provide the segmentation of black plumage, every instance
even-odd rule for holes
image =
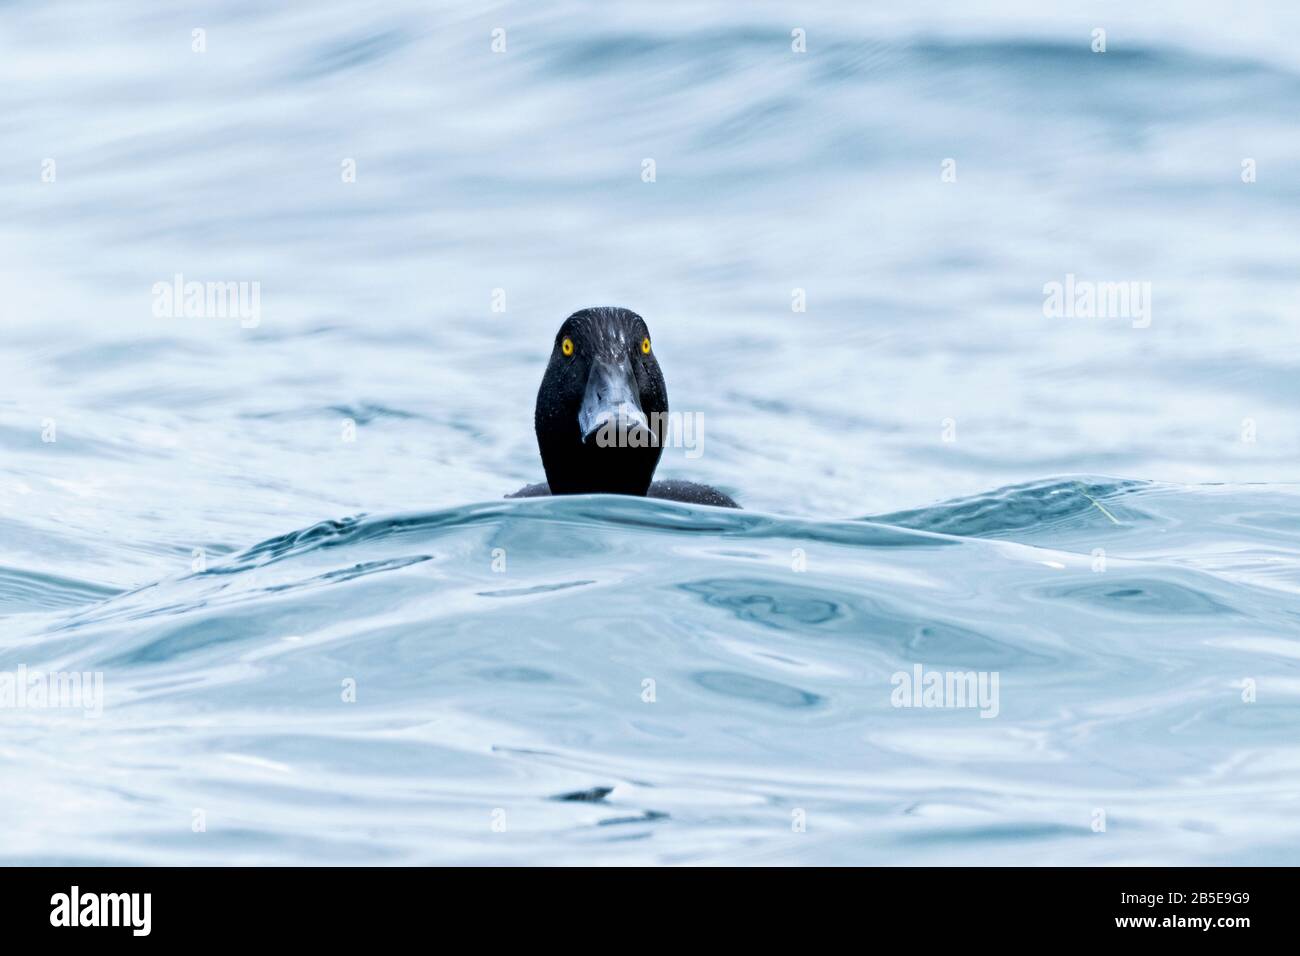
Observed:
[[[509,497],[533,497],[553,494],[610,493],[643,496],[725,507],[739,507],[732,498],[708,486],[687,481],[652,481],[666,438],[669,409],[665,381],[650,341],[649,330],[641,316],[622,308],[602,307],[580,310],[569,317],[557,332],[550,359],[538,392],[535,413],[535,428],[547,482],[527,486]]]

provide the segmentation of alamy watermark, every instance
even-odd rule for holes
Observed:
[[[897,708],[979,708],[981,718],[994,718],[1000,713],[999,690],[999,672],[925,671],[919,663],[914,665],[912,671],[897,671],[890,678],[894,688],[890,697],[891,705]]]
[[[171,282],[161,281],[152,284],[153,316],[160,318],[187,318],[238,319],[242,328],[249,329],[257,328],[261,322],[259,281],[186,281],[182,273],[176,273]]]
[[[72,885],[68,893],[55,893],[50,899],[51,909],[49,920],[52,927],[128,927],[134,936],[141,937],[151,935],[151,892],[109,893],[81,892],[79,885]]]
[[[598,447],[659,447],[660,435],[664,436],[662,443],[664,447],[685,448],[687,459],[698,459],[703,453],[704,431],[704,416],[702,412],[653,412],[647,420],[639,414],[628,414],[625,407],[620,407],[618,418],[609,417],[600,426],[596,433],[595,440]]]
[[[1064,282],[1050,281],[1043,285],[1043,315],[1048,318],[1073,318],[1130,319],[1134,328],[1148,328],[1151,323],[1151,283],[1146,281],[1099,282],[1077,279],[1073,273],[1068,273]]]
[[[82,709],[84,717],[95,718],[102,716],[104,676],[102,672],[46,672],[28,668],[24,663],[14,671],[0,671],[0,709]]]

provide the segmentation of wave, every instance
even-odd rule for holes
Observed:
[[[63,609],[97,603],[121,593],[120,589],[47,573],[0,566],[0,615],[5,614]]]
[[[1133,480],[1081,477],[1048,479],[1006,487],[971,497],[958,499],[925,508],[879,515],[870,520],[944,534],[967,537],[994,537],[1029,531],[1046,533],[1055,530],[1152,520],[1152,516],[1136,507],[1134,502],[1141,492],[1154,488],[1154,483]]]
[[[486,861],[495,851],[474,836],[474,821],[496,806],[537,828],[529,850],[561,860],[575,842],[583,859],[626,859],[626,833],[644,841],[648,860],[735,858],[733,840],[700,850],[699,833],[726,818],[752,832],[789,823],[790,807],[807,807],[821,825],[841,815],[895,834],[879,847],[854,847],[855,859],[876,859],[894,845],[947,860],[987,832],[1004,853],[1027,862],[1048,847],[1076,858],[1091,823],[1078,794],[1143,789],[1167,814],[1197,798],[1217,807],[1215,775],[1244,745],[1285,765],[1296,709],[1283,675],[1299,656],[1300,489],[1292,486],[1183,486],[1085,476],[1052,478],[906,512],[826,521],[615,496],[506,499],[423,513],[349,516],[272,537],[191,573],[114,595],[60,583],[0,649],[0,667],[104,672],[106,733],[86,752],[80,723],[64,734],[45,717],[20,724],[10,750],[54,786],[61,772],[34,753],[56,753],[89,778],[115,781],[95,794],[116,825],[98,836],[101,858],[125,863],[184,859],[190,844],[155,821],[158,803],[186,807],[237,799],[248,825],[212,828],[205,845],[213,860],[248,860],[250,831],[277,861]],[[891,705],[893,682],[918,668],[999,676],[995,721],[961,710],[913,712]],[[1232,806],[1248,786],[1270,846],[1294,831],[1274,770],[1233,786]],[[1244,709],[1235,683],[1248,678],[1268,689],[1270,703]],[[1127,830],[1148,847],[1162,836],[1159,813]],[[780,852],[834,859],[835,847],[809,841]],[[325,826],[342,837],[329,844],[312,835]],[[1196,744],[1169,748],[1171,733]]]
[[[1138,480],[1081,476],[1053,478],[1015,485],[922,508],[849,519],[821,520],[689,505],[659,500],[597,495],[481,502],[430,512],[390,515],[358,515],[326,521],[272,537],[215,562],[204,571],[155,583],[130,591],[15,571],[0,571],[0,607],[25,610],[76,609],[64,626],[74,627],[120,615],[172,613],[225,602],[247,593],[273,594],[306,587],[335,585],[437,559],[437,543],[477,529],[534,527],[540,545],[527,549],[541,558],[555,542],[552,529],[564,529],[572,535],[647,532],[734,543],[784,540],[859,549],[928,549],[953,547],[984,539],[1010,540],[1049,550],[1068,550],[1081,535],[1100,543],[1117,534],[1156,534],[1180,525],[1185,535],[1192,532],[1176,503],[1207,494],[1215,486],[1185,487]],[[1259,514],[1248,509],[1235,517],[1234,525],[1254,525],[1264,518],[1274,535],[1293,540],[1300,536],[1300,520],[1287,511]],[[482,594],[534,593],[536,587],[488,589]],[[1274,493],[1294,493],[1290,486],[1258,486]],[[1198,517],[1203,523],[1212,513],[1202,511]]]
[[[998,554],[999,541],[1025,548],[1020,557],[1052,567],[1089,564],[1113,542],[1124,553],[1139,553],[1157,568],[1145,581],[1132,577],[1120,588],[1112,571],[1104,584],[1044,585],[1035,592],[1043,599],[1102,604],[1128,615],[1228,610],[1234,601],[1208,579],[1186,583],[1164,579],[1188,574],[1175,548],[1190,536],[1204,544],[1214,540],[1213,525],[1227,532],[1267,520],[1279,541],[1297,541],[1297,521],[1283,519],[1290,497],[1276,513],[1241,508],[1224,529],[1221,515],[1202,506],[1211,491],[1133,480],[1084,476],[1055,478],[1006,487],[924,508],[852,519],[820,520],[603,495],[491,501],[430,512],[382,516],[360,515],[325,521],[268,539],[213,563],[204,571],[164,580],[127,592],[35,576],[0,576],[0,597],[27,610],[67,609],[50,633],[204,612],[235,614],[245,603],[320,592],[410,573],[419,564],[435,576],[424,587],[434,594],[452,578],[467,577],[478,598],[517,599],[599,586],[598,580],[582,573],[570,579],[512,581],[507,585],[490,567],[497,546],[503,560],[533,564],[585,555],[599,561],[614,560],[622,549],[654,563],[656,555],[640,550],[645,539],[658,539],[698,557],[746,562],[784,547],[795,558],[825,547],[863,561],[889,560],[883,554],[958,548],[973,555],[955,559],[972,586],[978,586],[975,570]],[[807,583],[795,593],[771,574],[716,576],[705,560],[693,576],[674,583],[715,607],[735,607],[743,619],[781,628],[823,624],[836,616],[837,601]],[[1288,589],[1294,582],[1273,563],[1232,560],[1222,569],[1232,581]],[[929,644],[941,633],[946,646],[980,645],[981,634],[955,623],[929,628]],[[917,644],[913,616],[885,614],[884,633],[898,632],[902,644]],[[779,602],[762,596],[766,587],[786,596]],[[188,634],[180,645],[199,646],[203,639]],[[1211,562],[1200,560],[1199,571],[1214,570]]]

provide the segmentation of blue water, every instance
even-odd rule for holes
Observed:
[[[909,4],[905,11],[832,4],[814,16],[766,3],[611,9],[581,3],[310,5],[4,5],[0,49],[0,671],[102,672],[102,715],[74,708],[0,707],[0,861],[7,863],[1296,863],[1300,856],[1300,137],[1296,7],[1278,1],[1230,18],[1207,5]],[[502,500],[540,474],[530,411],[554,332],[567,313],[591,304],[623,304],[647,317],[674,407],[706,423],[699,455],[668,448],[659,475],[712,482],[745,504],[741,512],[614,497]],[[1066,277],[1151,283],[1151,321],[1045,317],[1043,285]],[[260,321],[155,316],[151,289],[175,276],[261,284]],[[916,669],[997,677],[997,708],[896,706],[895,679]],[[1088,48],[1096,26],[1108,29],[1104,55]]]

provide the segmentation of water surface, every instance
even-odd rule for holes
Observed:
[[[1259,4],[1229,20],[1212,5],[911,5],[906,12],[831,5],[811,16],[772,4],[653,5],[635,13],[582,4],[315,4],[310,8],[114,5],[6,4],[0,50],[0,668],[103,672],[104,711],[0,709],[0,861],[96,863],[1295,863],[1300,842],[1300,663],[1299,188],[1297,13],[1290,4]],[[659,475],[715,483],[745,504],[743,513],[616,497],[502,501],[540,473],[530,411],[553,335],[564,315],[589,304],[623,304],[647,317],[675,410],[703,416],[702,455],[669,448]],[[1045,318],[1043,285],[1066,277],[1151,283],[1151,320]],[[156,317],[151,289],[178,274],[201,281],[259,282],[260,321]],[[894,707],[892,679],[915,669],[998,675],[998,709]],[[1107,52],[1089,50],[1095,27],[1107,28]]]

